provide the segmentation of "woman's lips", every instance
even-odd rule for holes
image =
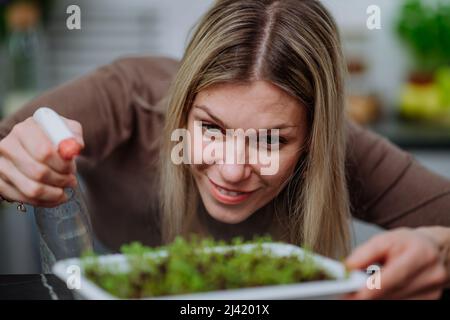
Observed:
[[[250,192],[244,192],[226,189],[216,184],[210,179],[208,179],[211,185],[211,192],[214,198],[220,202],[226,204],[237,204],[241,203],[247,199],[254,191]]]

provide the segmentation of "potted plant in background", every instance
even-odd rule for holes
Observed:
[[[450,124],[450,0],[434,1],[406,0],[402,6],[396,25],[397,34],[406,45],[412,54],[413,62],[407,83],[403,87],[400,99],[400,116],[410,119],[425,120]]]

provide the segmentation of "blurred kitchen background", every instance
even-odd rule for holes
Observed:
[[[322,0],[334,15],[340,26],[348,68],[348,112],[352,118],[378,132],[411,153],[427,167],[450,178],[450,0]],[[191,28],[214,0],[57,0],[26,1],[0,0],[0,110],[2,118],[13,112],[30,99],[44,90],[86,73],[119,57],[133,55],[162,55],[181,58]],[[18,214],[13,204],[2,204],[0,212],[0,273],[35,273],[40,271],[38,243],[32,208],[25,214]],[[67,30],[68,6],[75,4],[81,8],[81,30]],[[355,225],[355,244],[365,240],[377,230],[358,221]],[[371,12],[367,14],[367,8],[374,5],[380,9],[381,28],[370,30],[366,24]]]

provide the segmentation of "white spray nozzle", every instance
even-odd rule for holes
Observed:
[[[54,145],[58,146],[61,141],[71,138],[75,138],[73,134],[68,128],[64,122],[58,114],[53,110],[47,107],[42,107],[37,109],[33,115],[33,119],[37,122],[51,140]]]
[[[64,159],[69,160],[73,159],[73,157],[79,154],[82,148],[75,138],[74,134],[71,132],[63,120],[55,111],[49,108],[45,107],[41,107],[33,113],[33,118],[45,132],[55,146],[57,146],[59,155]]]

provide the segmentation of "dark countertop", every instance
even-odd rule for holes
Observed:
[[[55,275],[49,274],[30,274],[22,275],[16,274],[18,275],[0,275],[0,300],[74,300],[74,297],[64,282],[58,279]],[[450,300],[450,289],[446,289],[441,299],[444,300]]]
[[[0,275],[0,300],[72,300],[75,298],[64,282],[58,279],[55,275],[49,274],[26,274],[22,275],[18,274],[16,275]]]
[[[389,117],[370,125],[369,128],[389,139],[389,140],[403,149],[416,149],[439,150],[450,150],[450,126],[446,126],[432,123],[408,121],[393,117]]]

